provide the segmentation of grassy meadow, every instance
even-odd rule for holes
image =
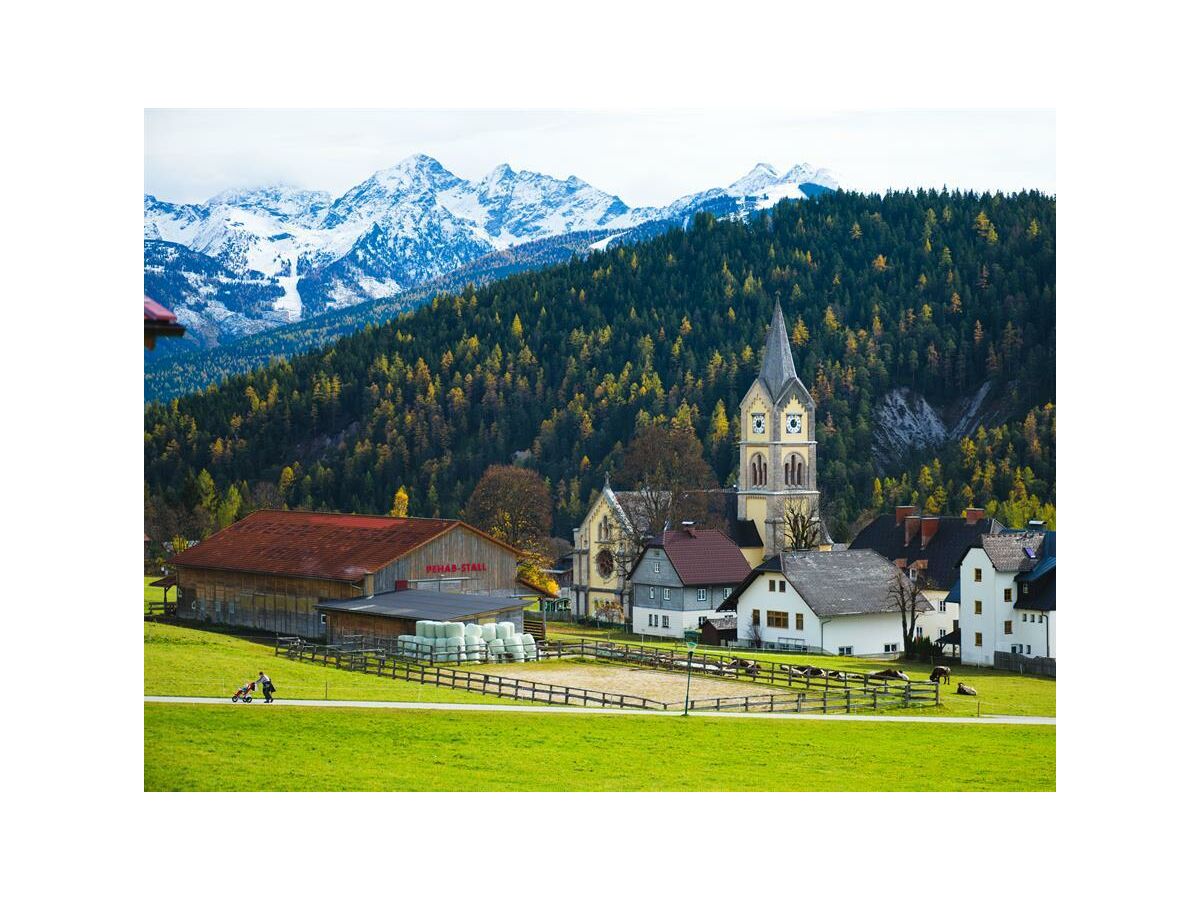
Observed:
[[[596,715],[511,714],[442,711],[144,704],[144,787],[149,790],[646,791],[1004,791],[1055,790],[1056,728],[1047,726],[905,724]]]

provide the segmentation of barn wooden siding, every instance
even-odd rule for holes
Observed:
[[[368,582],[366,591],[380,593],[393,590],[397,581],[408,581],[411,587],[438,589],[435,580],[446,582],[446,589],[467,593],[487,593],[492,591],[513,589],[516,584],[517,557],[514,552],[465,527],[458,526],[382,568]],[[458,573],[450,572],[428,573],[426,566],[460,565],[464,563],[484,563],[487,571]]]
[[[321,600],[354,598],[363,594],[360,585],[338,581],[222,570],[200,569],[178,566],[178,617],[313,638],[324,636],[320,613],[313,608]]]

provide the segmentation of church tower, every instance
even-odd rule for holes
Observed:
[[[762,540],[764,559],[786,548],[788,536],[784,518],[788,511],[801,509],[810,514],[817,513],[819,494],[816,485],[816,446],[814,424],[815,402],[797,376],[783,312],[777,301],[767,338],[759,374],[740,403],[738,519],[754,521]]]

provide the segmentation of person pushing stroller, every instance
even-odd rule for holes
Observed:
[[[274,686],[269,677],[263,671],[259,671],[257,680],[252,684],[257,684],[261,686],[265,704],[273,702],[272,697],[275,691]]]

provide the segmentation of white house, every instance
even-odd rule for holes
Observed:
[[[869,656],[903,652],[902,620],[892,591],[898,577],[907,578],[894,564],[873,550],[847,550],[838,552],[800,551],[780,554],[759,565],[719,608],[724,611],[737,610],[739,643],[748,646],[786,647],[842,655]],[[931,605],[920,599],[920,609],[927,611]]]
[[[650,542],[634,564],[630,577],[632,600],[632,629],[634,633],[655,637],[683,638],[686,631],[698,631],[707,619],[714,616],[714,611],[750,573],[750,568],[737,544],[720,531],[691,528],[675,531],[667,531]]]
[[[981,538],[981,545],[967,550],[961,559],[958,592],[960,601],[961,659],[966,664],[992,666],[997,650],[1029,657],[1056,657],[1055,533],[1033,529],[986,535]]]
[[[906,572],[932,606],[930,611],[919,617],[916,636],[945,643],[959,627],[960,613],[956,589],[959,579],[959,563],[966,549],[979,544],[982,535],[1000,532],[1003,528],[997,520],[985,516],[983,509],[968,508],[959,516],[939,516],[919,515],[916,506],[896,506],[894,513],[882,514],[864,527],[849,545],[850,549],[870,549],[876,551]]]

